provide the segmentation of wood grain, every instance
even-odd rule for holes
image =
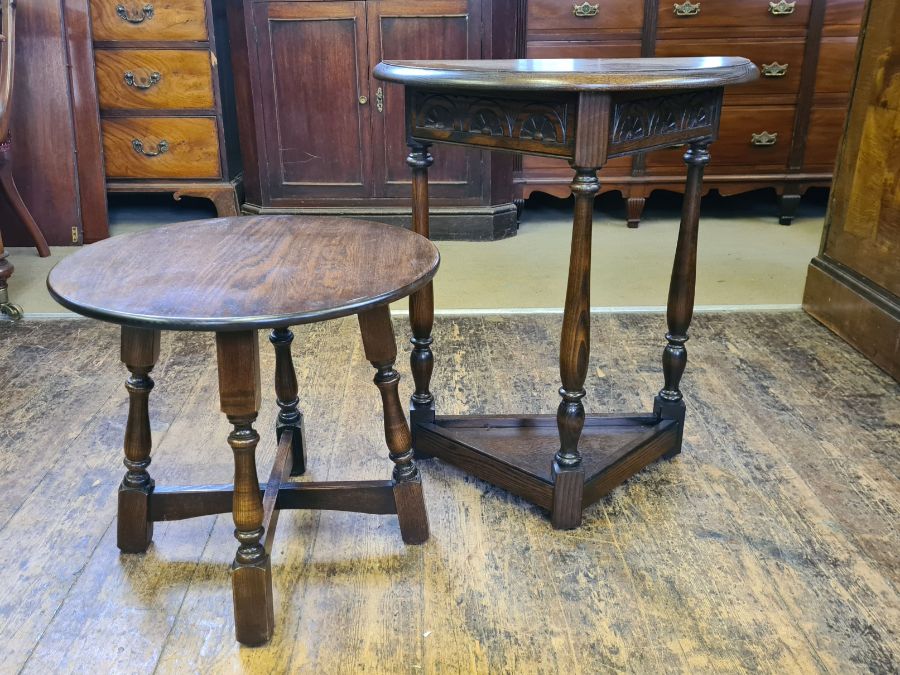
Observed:
[[[0,382],[8,394],[0,404],[7,432],[17,441],[0,448],[0,529],[16,546],[0,550],[0,626],[5,670],[39,673],[79,670],[140,672],[450,672],[483,673],[564,672],[893,672],[900,658],[898,600],[900,539],[895,526],[900,480],[895,448],[900,442],[896,383],[800,311],[774,314],[698,314],[693,321],[692,361],[682,385],[693,411],[678,460],[656,464],[586,511],[581,530],[553,533],[537,509],[437,461],[422,465],[433,535],[423,548],[401,543],[395,517],[325,512],[283,512],[272,560],[277,631],[267,647],[243,651],[234,640],[228,567],[234,554],[231,515],[155,524],[154,544],[145,556],[120,556],[115,545],[115,489],[121,477],[121,435],[127,411],[116,327],[81,321],[0,324]],[[555,355],[560,316],[438,317],[435,392],[450,414],[514,411],[551,414],[558,401]],[[315,358],[298,358],[298,380],[307,407],[311,478],[326,480],[389,477],[379,413],[355,318],[298,328],[298,339]],[[154,437],[154,476],[158,482],[230,482],[233,462],[223,440],[230,427],[216,408],[214,342],[204,334],[177,334],[164,338],[149,409]],[[588,382],[591,412],[646,408],[660,380],[656,361],[664,318],[654,314],[596,315],[591,342],[622,345],[622,350],[599,350],[591,360]],[[271,427],[279,411],[271,395],[263,397],[259,428]],[[275,434],[263,432],[258,451],[260,466],[275,456]],[[276,364],[271,348],[261,350],[263,382],[271,382]],[[496,369],[491,356],[503,353],[509,367]]]
[[[147,3],[143,0],[91,0],[90,4],[94,41],[205,41],[208,37],[205,6],[204,0],[151,0]],[[124,7],[130,19],[141,23],[129,23],[116,12],[119,5]],[[144,6],[152,6],[152,16],[145,19]]]
[[[212,109],[215,105],[213,92],[212,69],[209,52],[197,50],[125,49],[97,49],[95,53],[97,83],[100,107],[104,110],[172,109],[176,110],[197,109]],[[133,73],[135,83],[146,88],[138,88],[125,82],[125,73]],[[154,73],[159,73],[159,82],[151,85],[151,78]]]
[[[107,177],[112,178],[155,178],[164,179],[191,178],[221,178],[216,118],[212,117],[130,117],[118,119],[106,119],[102,121],[103,143]],[[142,150],[138,152],[133,145],[134,140],[140,141]],[[162,151],[160,145],[164,140],[169,149]],[[153,157],[143,153],[159,153]]]

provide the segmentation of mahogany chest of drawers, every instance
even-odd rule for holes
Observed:
[[[107,189],[111,192],[172,192],[177,200],[183,195],[212,199],[220,215],[237,215],[239,208],[237,191],[240,172],[230,59],[224,13],[212,0],[90,0],[95,72]]]
[[[530,58],[603,58],[649,56],[744,56],[756,62],[763,76],[755,83],[726,93],[719,139],[714,145],[704,188],[728,194],[773,187],[779,197],[779,222],[790,224],[803,193],[811,186],[829,186],[837,148],[843,129],[863,0],[707,0],[675,2],[671,0],[585,0],[522,0],[525,24],[519,49]],[[682,191],[685,173],[678,149],[614,160],[601,173],[602,191],[620,191],[627,200],[628,226],[637,227],[646,198],[656,189]],[[572,170],[562,161],[527,157],[515,179],[523,199],[537,190],[567,198]]]

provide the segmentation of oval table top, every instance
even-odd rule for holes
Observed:
[[[685,57],[679,58],[556,59],[480,60],[445,60],[391,61],[379,63],[374,70],[374,76],[382,80],[430,88],[503,90],[516,91],[530,90],[581,91],[647,91],[713,88],[752,81],[759,76],[758,68],[748,59],[737,57]]]
[[[51,271],[46,282],[53,298],[76,313],[115,323],[168,330],[238,330],[296,325],[349,315],[405,297],[426,284],[435,274],[439,264],[439,251],[428,239],[403,228],[375,222],[329,217],[301,216],[262,216],[213,219],[181,223],[116,237],[92,244],[62,260]]]

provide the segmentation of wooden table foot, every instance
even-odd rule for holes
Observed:
[[[584,469],[579,466],[574,468],[560,467],[554,460],[552,468],[552,474],[554,479],[551,515],[551,523],[554,529],[572,529],[577,527],[581,524],[583,496],[585,479]]]
[[[394,482],[393,491],[402,538],[405,543],[411,545],[424,544],[429,538],[429,525],[422,486],[421,477],[415,479],[398,482]]]

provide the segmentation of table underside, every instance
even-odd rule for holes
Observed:
[[[489,416],[437,416],[432,423],[418,423],[415,429],[415,444],[418,455],[430,455],[451,463],[464,471],[524,498],[545,509],[552,509],[554,484],[552,465],[554,454],[560,445],[556,415],[493,415]],[[654,414],[635,413],[631,414],[599,414],[587,416],[579,443],[584,473],[584,489],[581,508],[587,507],[647,465],[678,448],[678,420],[657,418]]]

